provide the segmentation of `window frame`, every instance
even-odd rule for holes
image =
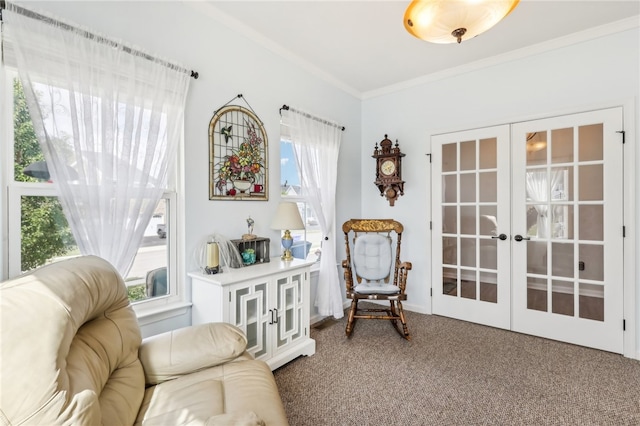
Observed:
[[[309,241],[307,231],[308,224],[307,221],[308,218],[307,213],[309,209],[313,209],[307,200],[305,196],[301,195],[293,196],[282,193],[283,186],[281,181],[279,186],[281,190],[281,199],[297,203],[303,203],[303,208],[304,214],[302,215],[302,219],[305,226],[304,230],[291,230],[290,232],[292,236],[298,235],[302,236],[303,241]],[[292,145],[294,143],[287,138],[281,137],[280,140],[280,145],[281,149],[280,156],[281,161],[280,164],[280,169],[281,179],[282,181],[282,144],[285,143]],[[296,164],[295,166],[300,182],[301,180],[300,172]],[[311,246],[306,256],[308,258],[312,252],[313,246]],[[319,262],[319,255],[316,261]],[[321,251],[321,247],[316,247],[316,249],[320,248]],[[321,240],[320,245],[323,244]]]
[[[3,236],[0,248],[0,276],[2,280],[21,274],[21,196],[37,196],[58,197],[57,185],[53,183],[14,181],[14,146],[13,109],[13,79],[18,77],[18,71],[3,64],[0,68],[0,89],[5,95],[0,98],[0,121],[4,129],[0,134],[0,154],[4,160],[0,167],[3,171],[0,176],[0,183],[3,189],[0,203],[3,207],[0,212],[0,221]],[[181,225],[179,221],[184,209],[180,207],[184,202],[176,188],[182,188],[184,165],[183,161],[184,135],[180,136],[178,153],[175,157],[174,177],[170,188],[166,188],[162,198],[166,200],[167,250],[167,266],[168,294],[137,301],[131,303],[139,317],[156,313],[169,305],[184,302],[184,280],[177,279],[183,271],[184,256],[180,256],[178,236],[178,229]]]

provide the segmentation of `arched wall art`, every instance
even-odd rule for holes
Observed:
[[[210,122],[209,129],[210,166],[209,179],[209,200],[268,200],[268,161],[267,136],[262,122],[252,110],[236,105],[226,105],[216,111]]]

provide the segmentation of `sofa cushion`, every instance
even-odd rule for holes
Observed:
[[[214,416],[208,419],[205,426],[266,426],[266,424],[263,420],[259,419],[257,415],[253,412],[248,412],[244,413],[233,413]]]
[[[153,386],[147,389],[136,424],[141,425],[155,425],[184,424],[195,425],[238,424],[249,424],[286,425],[287,420],[272,372],[266,363],[256,360],[242,360],[213,367]]]
[[[140,348],[139,355],[144,368],[146,381],[147,384],[157,384],[201,369],[215,366],[226,362],[235,359],[245,351],[247,343],[246,337],[240,329],[230,324],[224,323],[207,323],[199,325],[182,328],[158,335],[149,337],[144,340]]]

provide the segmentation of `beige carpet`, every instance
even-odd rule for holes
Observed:
[[[640,425],[640,362],[613,354],[441,317],[410,313],[406,315],[413,341],[405,341],[393,329],[388,321],[359,320],[350,339],[344,336],[345,318],[323,328],[312,328],[311,335],[316,341],[316,355],[294,360],[274,372],[291,426],[308,425]]]

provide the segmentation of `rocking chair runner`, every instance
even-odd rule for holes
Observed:
[[[412,267],[411,262],[400,262],[400,253],[403,224],[391,219],[351,219],[343,224],[342,229],[345,235],[346,251],[346,259],[342,263],[346,287],[346,297],[352,300],[347,322],[346,331],[347,336],[351,335],[356,319],[380,319],[391,320],[394,327],[398,333],[409,341],[410,337],[401,302],[407,298],[405,293],[407,274]],[[387,300],[391,305],[387,308],[359,308],[357,302],[362,299],[373,300]],[[392,241],[396,237],[395,260],[393,256]],[[402,324],[402,330],[398,327],[397,320]],[[389,281],[393,272],[393,282]],[[357,282],[353,280],[354,274]],[[350,236],[352,240],[350,246]]]

